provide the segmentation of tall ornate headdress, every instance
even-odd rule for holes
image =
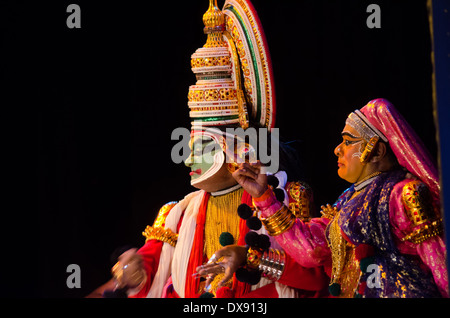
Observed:
[[[232,147],[226,144],[225,139],[229,140],[230,134],[220,129],[229,127],[246,129],[250,126],[266,128],[270,131],[275,125],[275,95],[271,63],[270,57],[261,23],[253,6],[248,0],[226,0],[222,11],[217,6],[217,0],[210,0],[208,9],[203,16],[204,32],[207,36],[206,42],[202,48],[197,49],[191,57],[191,68],[197,79],[196,84],[189,87],[188,99],[191,121],[191,135],[202,135],[213,139],[235,164],[234,158],[247,158],[255,153],[253,147],[236,136],[237,144],[242,145]],[[214,159],[214,164],[206,174],[192,182],[192,184],[200,182],[218,171],[222,165],[224,158],[222,153],[217,152]]]
[[[203,15],[204,31],[208,36],[205,45],[194,53],[191,58],[191,67],[197,79],[196,84],[189,87],[188,102],[193,131],[200,127],[236,126],[245,129],[249,126],[249,122],[253,122],[258,126],[270,129],[274,128],[275,120],[275,94],[270,56],[267,48],[266,41],[257,13],[250,2],[245,0],[227,0],[222,11],[217,6],[217,0],[210,0],[208,11]]]

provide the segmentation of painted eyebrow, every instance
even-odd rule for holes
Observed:
[[[361,139],[363,138],[359,136],[355,136],[348,132],[343,132],[341,133],[342,137],[347,136],[354,139]]]

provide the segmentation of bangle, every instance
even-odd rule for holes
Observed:
[[[285,265],[285,255],[284,251],[274,249],[270,249],[270,250],[263,253],[258,269],[262,271],[262,275],[274,281],[279,280],[282,275],[284,271]]]
[[[274,236],[280,235],[288,230],[292,227],[295,222],[296,217],[284,204],[278,211],[271,216],[265,219],[261,220],[267,231],[269,235]]]

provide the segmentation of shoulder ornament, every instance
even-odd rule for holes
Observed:
[[[142,233],[142,235],[147,239],[145,240],[146,244],[149,240],[157,240],[165,242],[169,244],[174,247],[175,247],[178,238],[178,234],[167,228],[168,229],[164,229],[165,221],[170,211],[178,202],[174,201],[166,204],[160,209],[152,227],[148,225]]]
[[[410,233],[401,239],[403,241],[409,241],[418,244],[423,242],[432,237],[443,234],[442,219],[436,217],[433,209],[431,194],[427,186],[419,180],[413,180],[404,185],[402,192],[402,200],[405,210],[407,216],[411,222],[413,228],[416,228]]]

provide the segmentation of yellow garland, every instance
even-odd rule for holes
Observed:
[[[239,227],[240,219],[237,213],[237,209],[241,202],[243,193],[243,189],[242,188],[227,194],[215,197],[211,196],[208,201],[205,223],[204,248],[204,252],[208,259],[218,250],[222,248],[219,241],[220,233],[227,232],[233,235],[235,245],[238,241],[239,237]],[[223,277],[223,275],[217,275],[212,283],[210,292],[215,293],[218,283]],[[231,279],[225,286],[231,287]]]
[[[234,244],[236,244],[239,236],[239,225],[240,219],[237,213],[237,209],[241,202],[243,191],[242,187],[237,190],[227,194],[215,197],[211,196],[208,201],[205,223],[205,237],[204,251],[208,259],[218,250],[222,247],[219,242],[220,235],[224,232],[228,232],[233,235],[234,240]]]

